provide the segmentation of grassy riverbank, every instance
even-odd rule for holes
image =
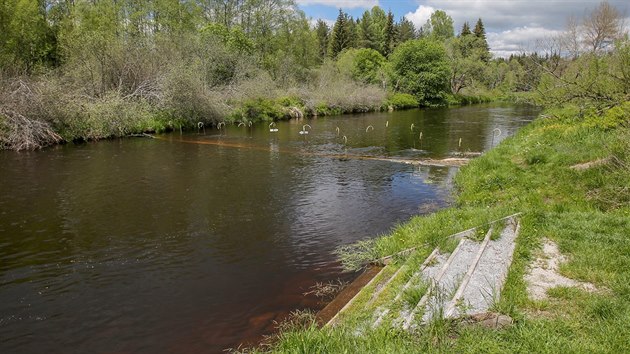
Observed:
[[[411,333],[391,328],[380,328],[357,335],[353,323],[347,321],[334,328],[319,329],[308,320],[284,327],[270,350],[280,352],[388,352],[622,352],[630,346],[630,249],[630,102],[599,113],[586,113],[570,108],[551,111],[460,171],[456,178],[457,193],[455,206],[426,217],[417,217],[395,229],[390,235],[343,250],[342,258],[349,267],[414,246],[419,247],[418,254],[427,253],[436,246],[445,244],[447,235],[516,212],[522,212],[522,230],[518,240],[513,263],[501,298],[493,310],[512,316],[515,325],[503,330],[486,329],[476,326],[465,326],[455,321],[438,320]],[[527,267],[540,249],[543,238],[554,240],[568,259],[560,268],[562,275],[578,280],[592,283],[600,290],[590,293],[574,288],[557,288],[550,290],[548,300],[535,301],[528,298],[524,277]]]

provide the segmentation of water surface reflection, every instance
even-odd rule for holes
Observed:
[[[525,107],[487,105],[452,109],[424,110],[325,118],[309,121],[312,129],[308,135],[298,135],[304,122],[279,122],[277,133],[270,133],[266,124],[244,127],[229,126],[223,133],[208,129],[207,134],[166,134],[162,140],[126,139],[57,147],[35,153],[0,152],[0,353],[216,352],[272,331],[274,322],[296,308],[319,308],[318,299],[302,295],[315,282],[352,276],[342,274],[333,252],[338,246],[382,234],[409,217],[445,205],[455,168],[419,167],[383,161],[352,159],[357,155],[395,157],[445,157],[461,151],[482,151],[490,147],[493,128],[501,128],[503,138],[534,117],[535,111]],[[373,125],[374,130],[366,133],[367,125]]]

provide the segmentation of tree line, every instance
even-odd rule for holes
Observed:
[[[490,52],[482,19],[470,19],[456,33],[453,20],[445,11],[435,11],[420,29],[404,17],[396,21],[393,14],[376,6],[355,19],[341,10],[332,27],[320,20],[313,25],[292,0],[4,0],[0,8],[0,146],[12,148],[14,141],[38,141],[35,135],[47,137],[41,145],[51,140],[95,139],[139,132],[178,129],[222,121],[267,120],[306,115],[322,115],[424,106],[477,102],[552,89],[576,63],[592,57],[608,61],[625,47],[620,14],[605,2],[579,22],[574,19],[561,38],[549,39],[545,54],[524,53],[506,58],[494,58]]]

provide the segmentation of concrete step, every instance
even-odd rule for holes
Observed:
[[[414,274],[410,278],[402,287],[402,290],[398,292],[392,303],[396,303],[400,302],[404,292],[409,289],[422,285],[418,283],[421,273],[434,262],[440,260],[436,260],[439,254],[439,251],[436,247],[432,252],[418,268]],[[390,312],[389,308],[382,306],[376,309],[372,325],[373,329],[380,325],[384,319]],[[395,279],[408,271],[409,271],[409,265],[403,264],[389,281],[388,285]],[[384,289],[384,287],[378,290],[380,291],[374,294],[373,299],[379,295]]]
[[[342,322],[347,320],[354,324],[356,333],[360,335],[371,328],[382,326],[409,329],[438,317],[456,317],[487,312],[499,298],[511,263],[520,226],[518,219],[519,213],[490,223],[482,229],[487,231],[480,242],[477,237],[480,227],[470,229],[448,237],[458,241],[457,245],[451,253],[443,252],[437,248],[422,261],[423,254],[414,248],[403,251],[395,255],[382,259],[385,267],[366,282],[360,292],[354,295],[337,314],[345,312],[349,313],[340,317]],[[340,320],[339,316],[334,316],[327,324],[333,325]],[[353,306],[356,297],[361,299]]]
[[[445,312],[445,317],[456,317],[487,312],[499,298],[511,264],[515,245],[515,240],[520,230],[520,224],[516,218],[507,219],[503,229],[498,239],[489,241],[484,253],[467,282],[462,282],[456,294],[446,307]]]
[[[436,315],[441,315],[445,305],[453,296],[469,270],[479,259],[483,244],[474,241],[469,239],[463,238],[455,249],[449,256],[447,260],[437,272],[435,268],[430,269],[428,268],[421,275],[429,285],[428,289],[413,310],[404,316],[403,325],[403,329],[409,329],[417,315],[422,315],[422,322],[428,321]],[[486,236],[488,239],[491,232],[491,229]]]

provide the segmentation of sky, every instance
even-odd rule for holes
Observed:
[[[322,19],[330,24],[334,23],[340,8],[355,18],[360,17],[363,12],[377,5],[386,11],[391,10],[398,21],[403,16],[412,21],[417,28],[424,24],[434,10],[443,10],[454,19],[456,33],[467,20],[473,28],[478,18],[482,18],[486,30],[488,43],[495,56],[502,56],[536,50],[536,41],[561,33],[569,16],[581,18],[599,4],[600,0],[404,0],[296,0],[300,8],[313,20]],[[630,24],[630,1],[608,0],[614,6],[627,18],[626,25]]]

